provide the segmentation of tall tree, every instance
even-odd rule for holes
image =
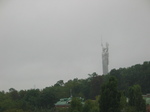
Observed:
[[[57,81],[57,83],[53,86],[64,86],[64,81],[62,80],[61,80]]]
[[[71,102],[70,111],[73,112],[81,112],[82,110],[82,106],[81,99],[77,98],[73,98]]]
[[[102,77],[103,79],[103,76],[96,76],[92,78],[90,82],[90,98],[92,99],[96,99],[94,98],[100,94],[100,89],[102,85],[103,81]]]
[[[110,77],[109,81],[105,84],[102,86],[101,91],[99,103],[100,108],[100,112],[120,112],[120,99],[121,95],[119,91],[117,89],[117,81],[115,77]]]
[[[136,110],[136,112],[146,112],[146,103],[144,99],[142,97],[141,87],[138,85],[134,85],[130,87],[129,88],[128,92],[129,96],[128,95],[129,99],[129,106],[134,107]]]
[[[54,107],[54,103],[56,102],[56,97],[54,93],[54,90],[53,92],[51,88],[45,88],[45,90],[44,88],[42,92],[41,92],[39,100],[40,100],[40,106],[44,108],[50,108]]]

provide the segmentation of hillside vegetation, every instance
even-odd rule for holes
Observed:
[[[111,70],[109,74],[105,75],[99,75],[96,73],[88,74],[89,77],[85,79],[80,79],[76,78],[72,80],[68,80],[65,84],[63,80],[61,80],[57,81],[53,86],[47,87],[46,87],[42,90],[36,89],[22,90],[18,91],[13,88],[9,88],[9,92],[0,91],[0,112],[17,112],[25,112],[36,111],[51,109],[57,101],[61,98],[63,98],[70,97],[71,93],[74,97],[81,97],[85,99],[86,100],[90,100],[88,99],[95,100],[97,95],[98,96],[99,96],[101,92],[101,87],[104,83],[108,82],[111,76],[115,77],[118,81],[118,83],[117,87],[120,92],[121,90],[123,94],[128,95],[127,91],[129,87],[135,85],[139,85],[141,88],[142,94],[145,94],[150,93],[150,87],[149,89],[150,83],[150,62],[145,62],[142,64],[138,64],[127,68],[113,69]]]

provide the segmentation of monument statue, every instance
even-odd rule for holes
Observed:
[[[103,75],[107,74],[108,73],[108,69],[109,59],[109,55],[108,48],[109,44],[107,43],[106,42],[106,46],[105,48],[102,43],[102,60],[103,71]]]

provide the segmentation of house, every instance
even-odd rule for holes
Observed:
[[[68,97],[70,98],[62,98],[57,102],[55,103],[55,107],[58,108],[68,108],[70,106],[72,99],[72,97]],[[84,104],[83,100],[85,100],[83,98],[79,97],[78,97],[81,101],[82,104]]]
[[[146,104],[146,112],[150,112],[150,94],[146,94],[148,95],[143,95],[144,100],[145,98]]]
[[[56,101],[55,106],[56,108],[61,107],[68,108],[70,105],[72,98],[73,97],[68,97],[70,98],[61,98],[57,103]]]

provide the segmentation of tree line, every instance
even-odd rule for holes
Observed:
[[[54,104],[61,98],[65,98],[70,97],[70,90],[73,96],[74,97],[81,97],[85,99],[85,103],[81,110],[75,110],[73,106],[71,106],[72,111],[79,111],[88,112],[88,110],[93,109],[91,112],[106,112],[110,111],[113,112],[112,108],[116,108],[114,112],[118,112],[123,109],[125,109],[132,112],[136,111],[139,112],[145,112],[144,108],[143,108],[145,104],[141,97],[142,94],[150,93],[150,89],[149,87],[150,83],[149,78],[150,80],[150,62],[144,62],[143,64],[139,64],[126,68],[112,69],[109,74],[105,75],[99,75],[96,73],[88,74],[88,78],[84,79],[80,79],[76,78],[72,80],[67,80],[69,81],[65,82],[62,80],[57,81],[53,86],[46,87],[42,90],[36,89],[22,90],[18,91],[13,88],[9,88],[9,92],[0,91],[0,112],[43,112],[41,111],[48,112],[52,112],[54,108]],[[109,107],[112,109],[109,110],[102,111],[102,109],[105,109],[105,106]],[[128,104],[126,101],[128,97],[129,99]],[[78,99],[76,99],[75,102],[79,103]],[[103,102],[107,99],[108,99],[107,103]],[[141,103],[137,105],[137,102]],[[137,99],[137,95],[138,97],[138,102]],[[115,91],[114,93],[111,91]],[[118,102],[114,103],[114,101]]]
[[[75,98],[72,100],[70,108],[66,111],[64,112],[146,112],[146,103],[144,99],[142,97],[141,87],[138,85],[134,85],[130,87],[129,86],[127,91],[126,92],[128,93],[127,97],[124,93],[124,92],[117,89],[118,85],[117,80],[115,77],[110,77],[108,82],[103,84],[101,88],[101,90],[100,95],[95,99],[97,100],[86,100],[84,105],[82,105],[80,100],[76,98]]]

